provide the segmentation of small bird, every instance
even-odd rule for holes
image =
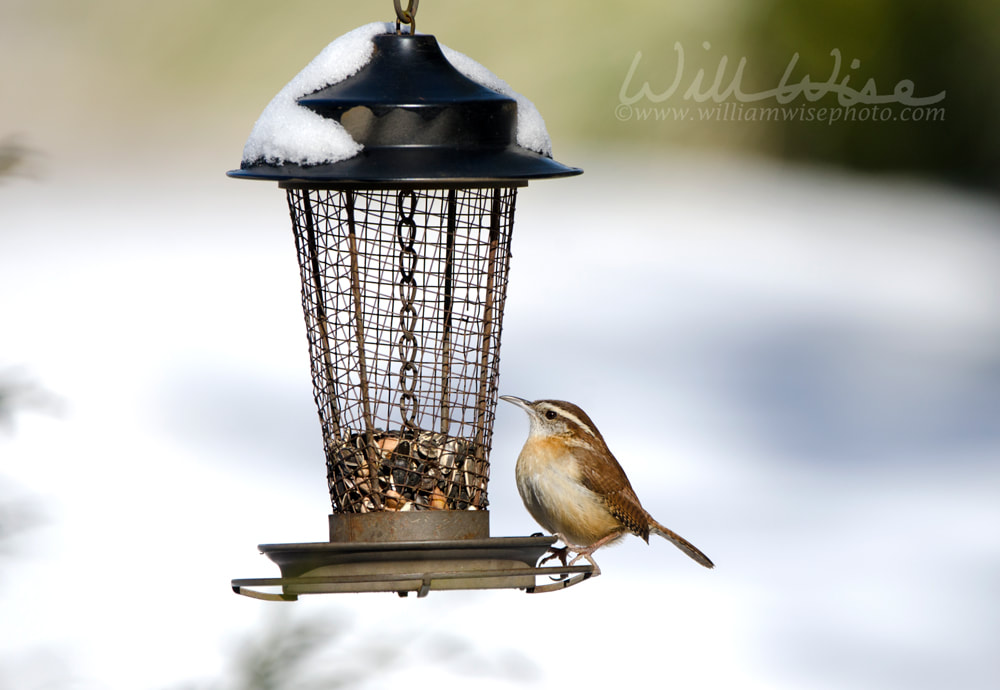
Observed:
[[[532,402],[513,396],[504,395],[499,398],[521,408],[528,414],[530,422],[529,434],[517,460],[515,475],[519,492],[527,510],[542,527],[556,535],[576,556],[570,564],[584,557],[601,573],[592,557],[593,551],[631,532],[648,542],[649,534],[654,533],[670,541],[695,561],[708,568],[714,568],[712,561],[688,541],[657,522],[642,506],[624,471],[609,449],[597,427],[583,410],[572,403],[556,400],[539,400]]]

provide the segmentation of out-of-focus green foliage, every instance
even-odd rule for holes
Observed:
[[[781,75],[793,53],[799,55],[795,75],[810,74],[819,82],[829,76],[834,62],[830,51],[839,50],[844,60],[840,74],[849,77],[857,90],[869,79],[875,79],[880,94],[890,94],[901,79],[914,82],[914,96],[929,96],[945,91],[945,97],[936,105],[944,119],[903,122],[900,106],[891,106],[892,121],[841,122],[826,126],[813,122],[788,122],[773,128],[774,153],[794,159],[829,161],[867,170],[908,171],[936,175],[959,181],[993,185],[1000,185],[1000,89],[1000,5],[966,0],[944,3],[921,0],[813,0],[765,0],[747,29],[754,56],[760,56],[765,74]],[[814,105],[838,105],[832,93]],[[861,62],[857,69],[850,69],[853,59]]]

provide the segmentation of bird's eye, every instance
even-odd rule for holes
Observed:
[[[545,417],[550,420],[551,420],[555,419],[557,415],[555,411],[551,410],[549,410],[545,413]]]

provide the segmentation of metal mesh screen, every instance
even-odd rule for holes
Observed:
[[[502,313],[506,290],[516,188],[433,190],[316,190],[289,188],[288,201],[295,232],[316,402],[322,426],[333,512],[436,509],[486,509],[491,439],[496,403]]]

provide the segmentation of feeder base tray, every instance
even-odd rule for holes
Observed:
[[[398,592],[402,597],[413,591],[424,597],[430,590],[483,589],[520,589],[533,593],[560,590],[589,578],[595,573],[592,565],[566,566],[562,565],[538,567],[536,563],[556,541],[555,537],[538,536],[430,541],[386,542],[332,542],[260,545],[259,549],[280,567],[281,578],[233,579],[232,584],[235,593],[260,599],[290,601],[303,594],[362,592]],[[542,576],[550,578],[539,584],[537,578]],[[255,587],[265,587],[273,591],[260,591]]]

